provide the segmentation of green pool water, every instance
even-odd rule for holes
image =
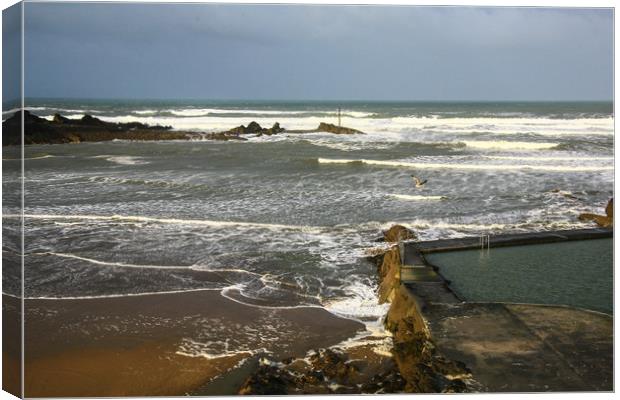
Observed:
[[[522,303],[567,305],[613,314],[613,239],[597,239],[546,244],[493,248],[486,250],[469,250],[440,253],[425,255],[428,261],[439,268],[440,273],[451,282],[452,289],[467,301],[511,302]]]

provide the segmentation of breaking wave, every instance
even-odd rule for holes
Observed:
[[[468,170],[481,170],[504,171],[524,170],[556,172],[580,172],[609,171],[615,168],[612,166],[569,166],[547,165],[534,165],[520,164],[516,165],[504,164],[462,164],[440,163],[419,163],[407,161],[394,161],[382,160],[360,159],[334,159],[318,158],[319,164],[351,164],[355,163],[391,167],[399,167],[419,169],[445,169]]]

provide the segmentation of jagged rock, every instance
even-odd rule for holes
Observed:
[[[339,126],[332,124],[321,122],[318,127],[316,131],[338,134],[361,134],[364,133],[360,131],[355,129]]]
[[[80,121],[83,125],[98,126],[102,126],[106,124],[105,122],[99,119],[88,114],[87,114],[82,117]]]
[[[253,121],[248,124],[247,127],[243,125],[233,128],[228,131],[222,132],[220,133],[231,135],[237,135],[254,134],[258,136],[264,135],[272,135],[280,133],[284,131],[284,129],[280,127],[279,123],[277,122],[270,128],[264,128],[260,126],[257,122]]]
[[[384,241],[389,242],[398,242],[404,240],[416,239],[415,233],[409,229],[401,225],[394,225],[388,230],[384,232]]]
[[[613,227],[613,197],[608,202],[606,206],[605,211],[606,215],[601,215],[590,213],[583,213],[578,216],[578,219],[582,221],[592,221],[598,224],[599,226],[609,228]]]
[[[237,134],[226,132],[219,132],[215,133],[210,133],[205,135],[205,139],[212,140],[218,140],[225,141],[232,140],[247,141],[247,139],[242,137],[241,137]]]
[[[244,395],[284,395],[289,394],[290,388],[296,386],[296,380],[294,376],[286,370],[267,365],[261,365],[259,369],[246,380],[237,394]]]
[[[357,372],[357,369],[352,365],[346,363],[346,358],[342,355],[330,349],[321,349],[310,357],[310,362],[315,370],[322,372],[327,377],[331,379],[347,380],[351,378],[351,376]]]
[[[377,271],[379,278],[379,286],[378,290],[379,304],[383,304],[392,301],[394,296],[394,291],[400,286],[400,268],[401,264],[400,253],[398,246],[394,246],[384,253],[377,265]]]
[[[263,129],[257,122],[253,121],[249,123],[246,129],[246,133],[251,133],[249,134],[261,132]]]
[[[394,364],[392,368],[386,371],[372,377],[369,381],[362,384],[361,389],[362,393],[399,393],[405,391],[406,382],[402,377]]]
[[[24,135],[23,140],[25,144],[72,143],[77,143],[87,141],[107,141],[115,139],[134,140],[160,140],[187,139],[196,135],[188,132],[169,132],[172,127],[158,126],[151,126],[137,122],[123,123],[106,122],[87,114],[82,119],[70,119],[56,113],[52,121],[37,116],[27,111],[23,111],[24,123]],[[14,115],[3,122],[3,145],[19,145],[22,141],[22,128],[21,124],[22,112],[18,111]]]
[[[613,222],[613,196],[608,202],[608,203],[605,209],[607,217]]]
[[[61,124],[70,123],[71,120],[70,119],[63,116],[58,113],[55,113],[53,118],[53,122],[56,123]]]

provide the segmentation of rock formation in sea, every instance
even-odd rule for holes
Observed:
[[[23,112],[24,124],[24,144],[52,144],[108,141],[117,139],[122,140],[147,141],[154,140],[182,140],[203,139],[223,141],[235,140],[246,141],[245,135],[261,136],[266,135],[270,136],[282,133],[298,134],[317,132],[326,132],[336,134],[362,134],[357,130],[321,122],[317,129],[311,130],[286,130],[277,122],[270,128],[264,128],[254,121],[250,122],[247,126],[241,125],[227,131],[207,133],[180,131],[173,131],[171,126],[152,125],[137,122],[117,123],[107,122],[90,115],[85,115],[80,119],[71,119],[56,113],[51,120],[39,117],[26,110]],[[21,124],[22,112],[18,111],[14,115],[3,122],[3,146],[10,145],[20,145],[22,141],[21,134]]]
[[[592,221],[602,227],[609,228],[613,228],[613,197],[608,202],[605,208],[605,215],[602,215],[590,213],[583,213],[578,216],[578,219],[582,221]]]
[[[128,140],[159,140],[188,139],[189,133],[172,131],[170,126],[152,126],[138,122],[120,123],[106,122],[90,115],[85,115],[80,119],[72,119],[56,114],[51,121],[37,116],[26,110],[23,112],[24,128],[24,144],[77,143],[87,141],[104,141],[117,139]],[[22,112],[19,111],[3,122],[3,145],[21,145],[21,126]]]
[[[281,125],[277,122],[270,128],[263,128],[257,122],[253,121],[246,126],[242,125],[226,131],[205,134],[205,138],[211,140],[221,140],[225,141],[230,140],[248,140],[241,135],[253,135],[259,137],[263,135],[271,136],[280,133],[285,130],[279,126]]]
[[[318,127],[316,131],[338,134],[361,134],[362,132],[358,130],[346,127],[334,125],[332,124],[321,122]]]

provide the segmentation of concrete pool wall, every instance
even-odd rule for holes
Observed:
[[[427,242],[407,241],[399,252],[395,246],[390,257],[385,257],[377,264],[381,281],[380,297],[392,303],[386,321],[386,327],[394,333],[394,355],[399,367],[413,387],[424,380],[421,376],[431,376],[433,382],[449,382],[454,389],[456,379],[463,383],[462,391],[507,392],[584,391],[613,391],[613,317],[602,313],[564,306],[484,302],[468,302],[456,294],[441,273],[426,261],[425,254],[480,247],[480,237],[469,238]],[[612,231],[607,229],[594,229],[497,236],[489,238],[490,248],[518,244],[549,243],[612,237]],[[424,391],[450,391],[450,385],[418,386]],[[452,371],[442,377],[437,371],[446,370],[443,365],[451,365]],[[427,370],[423,375],[413,367],[425,363]]]

